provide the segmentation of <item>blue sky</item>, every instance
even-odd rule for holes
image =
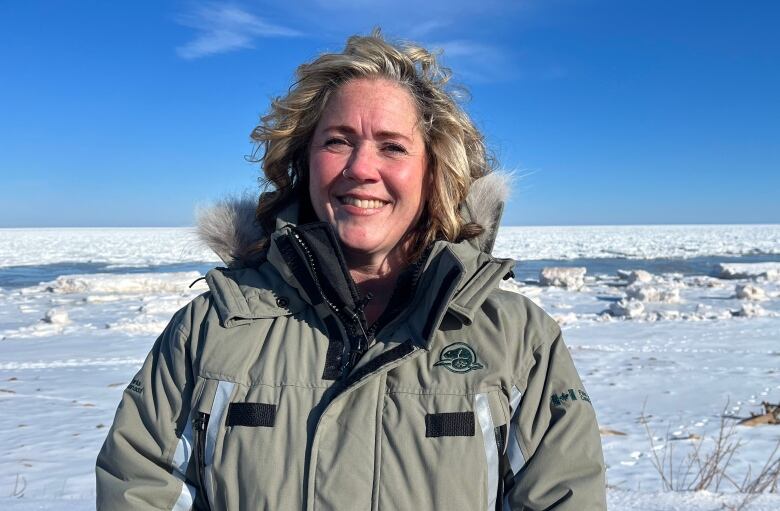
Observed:
[[[501,162],[518,176],[502,222],[506,225],[641,224],[654,223],[780,223],[780,2],[771,1],[607,0],[451,1],[334,0],[205,2],[197,1],[0,1],[0,227],[55,226],[190,226],[195,208],[229,194],[256,189],[259,169],[244,158],[253,151],[248,136],[272,97],[285,93],[296,66],[321,52],[341,50],[346,36],[380,25],[386,34],[443,49],[446,62],[473,96],[466,106]]]

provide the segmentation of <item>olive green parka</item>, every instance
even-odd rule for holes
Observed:
[[[606,510],[603,456],[594,411],[555,321],[524,296],[499,289],[497,284],[511,273],[514,261],[490,256],[501,204],[490,195],[495,179],[480,182],[482,209],[470,201],[469,216],[489,227],[481,238],[460,243],[436,242],[414,275],[414,290],[396,317],[368,337],[360,320],[360,303],[332,231],[326,224],[297,225],[295,204],[281,214],[263,259],[251,262],[237,257],[259,233],[251,223],[253,204],[237,202],[225,205],[217,213],[226,234],[206,233],[230,267],[214,269],[205,276],[210,289],[175,314],[126,390],[97,461],[97,508],[108,510],[208,509],[213,510],[561,510]]]

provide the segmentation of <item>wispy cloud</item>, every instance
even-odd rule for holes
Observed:
[[[179,56],[185,59],[195,59],[210,55],[232,51],[244,48],[252,48],[255,39],[263,37],[294,37],[302,34],[293,29],[270,23],[247,11],[234,5],[207,4],[199,7],[194,12],[178,17],[178,23],[196,29],[199,33],[193,40],[176,49]]]
[[[455,39],[445,41],[433,42],[425,45],[432,49],[441,49],[443,53],[443,58],[447,65],[456,67],[460,76],[470,81],[483,82],[501,81],[513,76],[517,73],[517,67],[510,53],[504,48],[492,45],[464,39]]]
[[[451,40],[447,41],[430,43],[432,48],[441,48],[444,52],[445,56],[452,57],[485,57],[496,53],[497,50],[485,44],[466,40]]]
[[[421,38],[427,36],[436,31],[445,27],[450,23],[440,20],[429,20],[410,27],[406,35],[411,38]]]

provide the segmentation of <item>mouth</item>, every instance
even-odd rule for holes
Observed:
[[[354,196],[342,196],[337,198],[341,204],[355,207],[363,209],[379,209],[388,204],[389,202],[374,198],[369,199],[353,197]]]

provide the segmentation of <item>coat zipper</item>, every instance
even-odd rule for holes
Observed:
[[[206,489],[205,456],[206,433],[210,415],[200,412],[193,420],[193,429],[195,437],[195,445],[196,473],[197,483],[206,511],[210,511],[210,504],[208,495]]]
[[[350,350],[346,370],[348,374],[368,348],[369,340],[359,315],[359,310],[353,311],[346,307],[341,308],[332,302],[327,296],[319,280],[317,269],[315,263],[314,258],[308,246],[298,233],[293,230],[292,233],[294,239],[306,256],[307,262],[309,266],[315,285],[323,299],[334,312],[336,316],[342,320],[342,323],[346,323],[345,318],[358,326],[362,334],[362,338],[348,335],[350,343]]]

